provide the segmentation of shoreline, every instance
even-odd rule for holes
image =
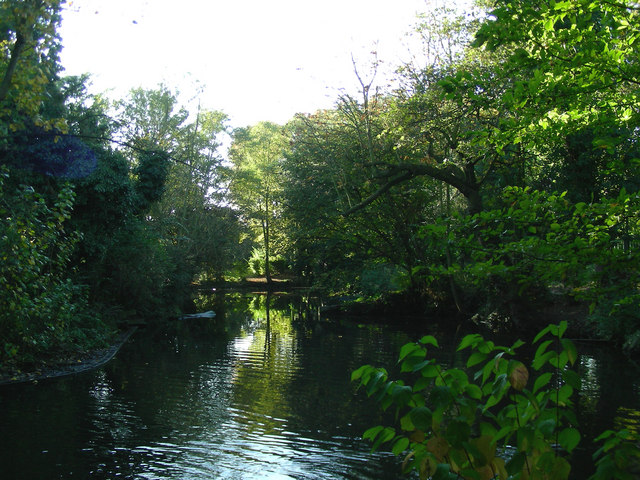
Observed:
[[[69,376],[90,371],[101,367],[109,362],[136,331],[138,327],[133,327],[128,330],[117,335],[113,343],[108,347],[93,352],[83,359],[78,360],[78,363],[73,364],[49,366],[38,370],[9,376],[10,375],[0,376],[0,387],[25,383],[37,383],[42,380],[58,378]]]

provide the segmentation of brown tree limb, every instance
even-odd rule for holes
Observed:
[[[8,94],[12,79],[16,69],[19,58],[26,44],[26,40],[23,34],[19,30],[16,33],[16,40],[11,51],[11,56],[8,65],[1,83],[0,84],[0,103],[4,100]]]
[[[361,202],[347,210],[343,215],[347,216],[369,205],[396,185],[420,176],[426,176],[443,182],[457,189],[469,201],[469,212],[476,213],[482,210],[482,202],[479,191],[480,186],[476,179],[473,164],[466,165],[464,169],[452,164],[440,166],[424,163],[415,164],[411,163],[403,163],[394,165],[385,165],[388,169],[383,176],[389,179],[372,194]]]
[[[414,175],[410,172],[405,171],[399,175],[394,178],[390,180],[382,186],[375,192],[364,200],[343,213],[344,216],[347,216],[355,212],[364,208],[374,202],[378,198],[388,191],[394,186],[414,178]]]

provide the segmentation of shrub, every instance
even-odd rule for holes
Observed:
[[[386,369],[365,365],[353,372],[352,379],[365,389],[368,395],[376,399],[384,410],[394,407],[399,426],[375,426],[364,432],[364,438],[373,442],[373,450],[387,443],[394,454],[405,454],[404,467],[406,471],[417,471],[422,479],[545,479],[562,480],[568,478],[571,467],[568,458],[581,439],[571,397],[580,386],[580,378],[571,367],[577,359],[577,350],[571,341],[563,337],[567,327],[566,322],[544,328],[534,339],[537,348],[529,369],[516,358],[516,351],[525,343],[519,340],[510,347],[498,346],[477,334],[467,335],[459,344],[458,351],[470,349],[465,368],[445,368],[432,359],[427,359],[427,348],[438,347],[437,339],[426,335],[418,342],[406,344],[401,348],[399,359],[401,372],[414,379],[411,384],[401,380],[389,380]],[[609,442],[597,453],[602,472],[626,466],[616,461],[615,450],[623,448],[638,455],[638,448],[611,433],[600,438]],[[613,478],[596,472],[594,479]],[[535,378],[530,378],[530,372],[535,372]]]

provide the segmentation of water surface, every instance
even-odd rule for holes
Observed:
[[[0,388],[0,462],[3,479],[114,479],[400,479],[400,460],[386,453],[370,453],[369,445],[360,438],[365,429],[382,421],[375,405],[362,394],[355,394],[349,374],[365,362],[393,369],[400,346],[428,332],[438,337],[443,347],[440,361],[445,364],[462,362],[452,345],[458,340],[439,327],[447,321],[412,320],[413,328],[395,328],[344,320],[320,318],[312,300],[285,296],[269,298],[270,310],[266,310],[266,295],[203,295],[197,300],[201,310],[213,309],[219,314],[215,319],[176,321],[162,327],[150,327],[136,334],[105,368],[77,376]],[[576,452],[574,478],[586,478],[590,472],[591,439],[605,428],[624,427],[637,431],[640,417],[640,382],[637,368],[609,349],[581,343],[579,366],[584,385],[577,398],[584,441]]]
[[[291,307],[289,299],[275,299],[267,322],[264,296],[241,298],[237,296],[216,302],[218,316],[213,320],[190,320],[138,332],[106,367],[90,373],[28,385],[18,385],[0,389],[0,458],[4,478],[23,479],[78,478],[187,479],[270,479],[398,479],[399,461],[387,454],[370,455],[369,445],[361,439],[362,431],[380,420],[378,414],[364,396],[354,395],[349,373],[363,363],[392,364],[399,346],[410,339],[404,332],[337,321],[319,321]]]

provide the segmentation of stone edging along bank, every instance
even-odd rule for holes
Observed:
[[[48,367],[44,368],[40,371],[14,375],[10,377],[0,378],[0,386],[31,382],[35,383],[42,380],[67,376],[85,372],[101,367],[110,361],[117,353],[124,344],[133,334],[137,328],[133,326],[131,329],[118,335],[111,346],[97,351],[91,355],[85,360],[80,361],[76,364]]]

